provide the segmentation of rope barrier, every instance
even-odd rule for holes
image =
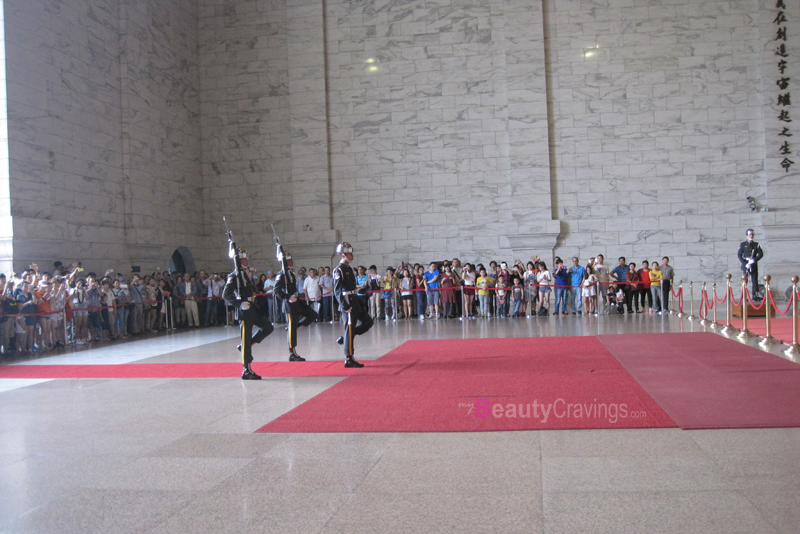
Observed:
[[[747,299],[754,311],[760,311],[764,306],[767,301],[767,299],[763,299],[760,306],[755,306],[751,297],[749,290],[745,289],[745,294],[747,295]]]
[[[784,312],[780,312],[779,308],[775,302],[771,290],[768,295],[773,307],[777,315],[784,316],[788,314],[792,306],[793,301],[795,297],[794,291],[792,295],[789,300],[788,306]]]

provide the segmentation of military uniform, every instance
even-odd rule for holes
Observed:
[[[334,284],[334,294],[339,304],[339,308],[344,318],[345,328],[344,335],[338,339],[343,346],[346,359],[346,366],[361,366],[353,359],[354,351],[354,337],[363,334],[373,326],[373,320],[366,311],[362,308],[361,303],[356,294],[356,280],[354,271],[347,262],[342,261],[333,272]]]
[[[297,300],[294,302],[290,302],[290,297],[298,294],[296,275],[291,269],[286,270],[281,270],[276,277],[276,281],[274,291],[275,295],[282,300],[282,307],[288,321],[287,336],[287,341],[291,354],[290,359],[297,361],[301,360],[294,350],[297,344],[297,330],[299,327],[306,326],[315,322],[318,318],[318,314],[303,300]]]
[[[753,240],[747,240],[740,243],[740,245],[737,256],[741,263],[741,271],[749,276],[752,284],[752,298],[756,298],[758,295],[759,280],[758,275],[758,261],[763,258],[763,251],[759,244]],[[752,258],[752,263],[749,262]]]
[[[228,277],[223,292],[223,298],[226,304],[235,308],[235,318],[240,321],[241,331],[241,342],[240,349],[244,368],[243,379],[257,379],[255,373],[250,369],[250,365],[253,360],[252,353],[252,343],[259,343],[273,332],[273,326],[259,304],[255,299],[255,288],[250,280],[244,273],[240,272],[238,283],[236,273],[231,273]],[[252,331],[254,326],[260,331],[253,336]]]

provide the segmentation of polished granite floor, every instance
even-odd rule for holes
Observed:
[[[0,533],[329,533],[424,532],[481,533],[797,533],[800,526],[800,428],[684,431],[678,429],[412,434],[253,434],[254,430],[329,387],[343,378],[272,378],[254,382],[228,379],[0,380]],[[377,358],[409,339],[524,337],[699,331],[706,327],[674,316],[610,316],[381,323],[357,340],[357,357],[365,361]],[[237,329],[222,327],[171,334],[67,352],[25,362],[43,364],[236,361],[235,340]],[[338,325],[318,324],[300,331],[300,353],[312,360],[339,359]],[[258,361],[286,359],[285,336],[280,328],[254,351]]]

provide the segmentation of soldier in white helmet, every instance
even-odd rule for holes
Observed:
[[[353,259],[353,248],[349,243],[343,242],[338,245],[336,250],[341,256],[341,262],[333,272],[334,284],[334,293],[345,323],[345,334],[337,339],[337,343],[344,345],[345,360],[345,367],[362,367],[365,366],[354,359],[354,339],[356,335],[360,335],[368,331],[373,325],[373,321],[367,312],[363,310],[356,294],[356,281],[355,274],[349,264]]]

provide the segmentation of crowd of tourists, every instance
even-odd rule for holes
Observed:
[[[552,271],[538,255],[528,261],[464,263],[457,259],[420,264],[400,263],[396,269],[390,265],[381,273],[375,265],[357,267],[357,296],[373,318],[388,321],[419,319],[512,317],[622,313],[661,313],[669,309],[670,286],[675,275],[667,257],[638,266],[621,256],[615,268],[608,267],[602,254],[582,265],[576,256],[567,264],[556,256]],[[66,266],[56,261],[52,271],[43,271],[35,264],[17,274],[0,275],[0,349],[7,360],[33,352],[46,352],[69,344],[80,345],[127,338],[175,328],[200,328],[234,323],[233,317],[221,299],[227,273],[199,271],[192,273],[158,271],[148,274],[133,272],[123,274],[111,268],[101,274],[85,271],[79,263]],[[318,312],[321,323],[338,320],[338,306],[334,304],[331,267],[297,269],[298,293]],[[249,272],[258,292],[264,296],[270,321],[280,324],[286,321],[280,301],[274,294],[276,272]]]

